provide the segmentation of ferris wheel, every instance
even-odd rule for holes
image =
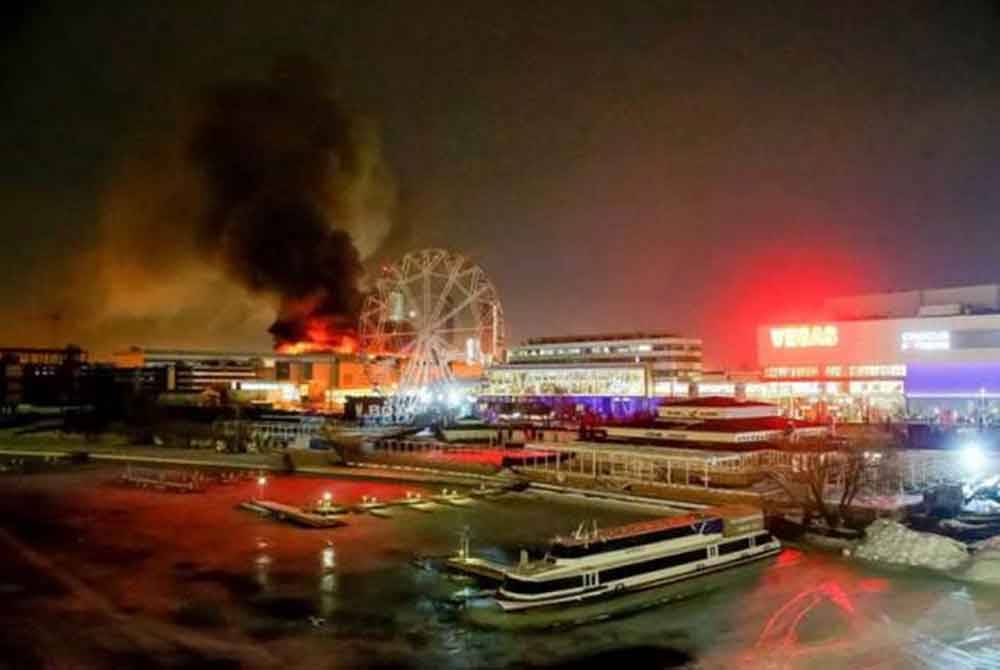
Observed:
[[[430,392],[454,381],[456,365],[484,366],[499,358],[503,347],[503,313],[496,289],[482,268],[462,255],[442,249],[424,249],[406,255],[396,263],[383,268],[363,306],[358,327],[361,350],[371,361],[395,356],[401,363],[398,394],[406,398]]]

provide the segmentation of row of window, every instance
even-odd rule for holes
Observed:
[[[744,538],[719,544],[718,547],[718,551],[719,555],[726,555],[728,554],[746,550],[750,548],[750,538]]]
[[[708,548],[701,548],[645,561],[621,566],[600,571],[600,581],[604,583],[623,579],[647,573],[654,572],[698,561],[706,560],[708,556]]]
[[[572,577],[541,581],[523,580],[508,576],[503,583],[503,589],[508,592],[512,593],[533,595],[537,594],[567,590],[571,589],[582,588],[583,584],[583,575]]]
[[[600,584],[619,580],[707,559],[709,554],[706,547],[607,569],[599,571]],[[537,581],[522,580],[508,577],[504,584],[504,590],[512,593],[527,594],[537,594],[562,591],[584,587],[583,576],[578,576],[544,581]]]
[[[673,352],[678,351],[701,352],[701,345],[695,344],[682,344],[660,345],[638,344],[637,345],[553,348],[525,349],[515,349],[511,351],[511,358],[534,357],[538,356],[547,357],[558,355],[586,355],[615,353],[620,354],[638,354],[656,352]]]
[[[588,356],[585,358],[571,357],[563,355],[550,357],[546,359],[545,363],[573,362],[598,363],[620,363],[629,362],[629,359],[623,359],[622,357],[602,356]],[[640,356],[636,356],[642,361],[651,361],[655,364],[663,362],[670,363],[695,363],[700,365],[703,358],[699,355],[673,355],[668,357],[658,357],[651,359]],[[512,362],[517,361],[522,361],[527,357],[522,356],[518,357],[512,357]]]

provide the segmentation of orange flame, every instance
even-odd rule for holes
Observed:
[[[354,354],[359,350],[357,337],[353,333],[337,330],[321,318],[311,318],[305,327],[305,338],[298,341],[287,341],[276,344],[275,348],[278,353],[286,354],[325,353]]]

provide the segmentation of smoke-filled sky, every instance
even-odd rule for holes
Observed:
[[[996,185],[1000,156],[1000,10],[991,2],[523,2],[487,3],[238,1],[94,4],[68,1],[35,3],[9,18],[0,50],[0,306],[0,344],[79,342],[97,351],[132,344],[267,348],[280,300],[232,269],[231,258],[212,249],[177,258],[144,244],[117,244],[143,237],[150,217],[160,222],[165,201],[178,229],[192,236],[206,203],[205,164],[171,160],[170,148],[191,135],[192,113],[214,92],[273,86],[277,62],[310,59],[326,77],[316,99],[333,100],[356,149],[332,140],[329,166],[343,166],[343,155],[362,156],[361,165],[329,176],[335,192],[347,192],[322,219],[327,227],[355,234],[360,258],[369,260],[424,246],[445,246],[469,254],[487,268],[503,299],[511,339],[565,332],[661,328],[704,337],[708,364],[740,366],[753,363],[753,324],[767,319],[804,316],[827,293],[1000,281],[1000,189]]]

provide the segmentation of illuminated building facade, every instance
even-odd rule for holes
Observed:
[[[683,380],[696,379],[700,376],[702,368],[702,341],[697,338],[687,338],[664,332],[561,336],[532,338],[527,340],[521,345],[509,349],[507,359],[509,365],[557,364],[561,365],[634,363],[648,366],[652,380]]]
[[[504,403],[544,404],[558,413],[579,415],[588,412],[610,416],[626,416],[651,409],[651,374],[647,365],[632,363],[586,363],[559,365],[512,365],[494,366],[488,369],[485,386],[479,398],[488,404]]]
[[[824,307],[829,319],[810,324],[768,324],[757,329],[758,356],[762,377],[759,383],[745,385],[745,396],[781,402],[792,414],[818,418],[873,421],[905,417],[928,420],[993,422],[1000,411],[1000,284],[858,296],[829,300]]]
[[[487,403],[542,403],[558,413],[578,415],[589,412],[607,416],[631,416],[641,412],[653,412],[658,397],[689,393],[689,385],[702,374],[702,344],[700,339],[680,337],[669,333],[656,332],[533,338],[508,351],[507,364],[491,367],[487,372],[486,386],[479,397]]]
[[[354,355],[330,353],[285,354],[270,352],[236,352],[201,350],[149,349],[134,347],[114,355],[114,363],[118,368],[141,369],[164,369],[162,392],[196,395],[208,389],[228,389],[236,398],[250,402],[265,402],[277,405],[312,405],[318,408],[341,409],[348,396],[366,395],[391,388],[398,382],[398,364],[394,361],[368,362]]]

